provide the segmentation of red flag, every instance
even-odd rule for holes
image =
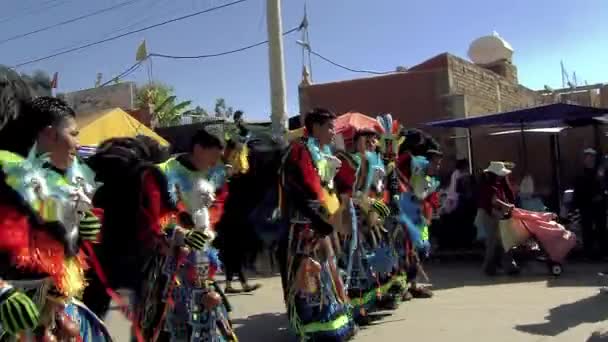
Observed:
[[[55,72],[51,81],[51,88],[53,89],[57,89],[58,87],[58,72]]]

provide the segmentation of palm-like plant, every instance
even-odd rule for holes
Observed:
[[[137,98],[137,105],[141,108],[148,107],[154,114],[153,121],[159,126],[172,126],[180,123],[182,117],[187,110],[187,108],[191,105],[191,101],[186,101],[178,102],[176,97],[173,93],[173,88],[161,83],[152,83],[145,86],[138,91]]]

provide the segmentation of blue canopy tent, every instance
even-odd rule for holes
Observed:
[[[468,128],[468,141],[471,172],[473,168],[473,150],[471,128],[476,127],[490,127],[511,128],[516,127],[520,130],[523,150],[526,151],[525,131],[532,127],[577,127],[591,125],[595,127],[606,122],[605,117],[608,113],[608,109],[562,103],[551,104],[531,107],[512,111],[458,119],[443,120],[426,123],[425,126],[432,127],[455,128]],[[561,189],[560,182],[560,172],[558,167],[560,158],[558,133],[551,133],[551,139],[552,153],[554,165],[554,180],[559,194]],[[599,145],[599,135],[596,127],[595,145]],[[524,155],[524,171],[527,167],[527,162]]]
[[[590,107],[561,103],[557,103],[546,105],[538,106],[512,111],[458,119],[446,120],[431,122],[424,125],[432,127],[457,128],[469,128],[481,126],[519,126],[531,124],[541,124],[545,126],[570,125],[581,125],[585,122],[591,123],[594,119],[608,114],[608,109]]]

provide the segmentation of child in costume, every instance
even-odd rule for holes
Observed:
[[[217,255],[211,247],[211,243],[215,235],[212,222],[217,222],[217,218],[221,213],[221,200],[217,202],[216,191],[221,199],[226,195],[222,190],[225,185],[225,168],[216,168],[223,152],[223,139],[209,132],[208,128],[199,130],[192,139],[189,153],[171,158],[159,166],[168,179],[168,189],[175,203],[183,207],[192,220],[188,225],[183,218],[178,223],[181,227],[190,228],[185,235],[186,239],[191,232],[202,232],[202,236],[197,238],[198,250],[181,249],[176,258],[170,256],[165,264],[165,274],[178,274],[179,283],[169,294],[173,303],[165,320],[165,331],[170,334],[170,341],[236,341],[228,315],[230,308],[226,298],[221,290],[213,280],[211,269],[217,261]],[[174,230],[173,242],[181,240],[180,230]],[[174,269],[182,264],[184,268]]]
[[[17,80],[0,84],[3,100],[0,105],[0,114],[4,120],[0,130],[3,142],[11,141],[16,144],[3,144],[0,149],[8,147],[11,151],[0,151],[0,257],[7,266],[1,270],[0,299],[0,339],[9,341],[42,339],[49,341],[72,339],[84,341],[112,341],[109,333],[99,318],[77,299],[86,286],[84,272],[87,267],[81,245],[87,242],[97,242],[100,227],[99,212],[93,209],[90,199],[95,189],[94,174],[75,157],[78,144],[74,111],[61,100],[49,97],[42,97],[32,100],[14,91]],[[26,158],[13,152],[21,153],[27,148],[31,149]]]
[[[305,119],[306,134],[303,139],[291,143],[281,170],[282,183],[283,215],[290,220],[290,226],[280,239],[278,257],[280,264],[282,281],[290,325],[301,341],[346,341],[355,334],[356,326],[350,315],[347,295],[336,262],[336,257],[329,237],[333,232],[331,219],[338,209],[339,203],[334,191],[334,177],[339,166],[339,160],[333,156],[329,146],[333,138],[333,122],[336,115],[324,109],[317,109],[306,114]]]

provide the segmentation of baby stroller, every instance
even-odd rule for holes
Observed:
[[[561,225],[555,221],[557,215],[550,213],[541,213],[515,208],[507,219],[501,221],[499,226],[502,244],[505,251],[509,251],[514,250],[516,255],[522,255],[530,259],[534,259],[546,263],[550,273],[555,276],[561,275],[563,271],[563,261],[576,244],[576,235],[566,229]]]

